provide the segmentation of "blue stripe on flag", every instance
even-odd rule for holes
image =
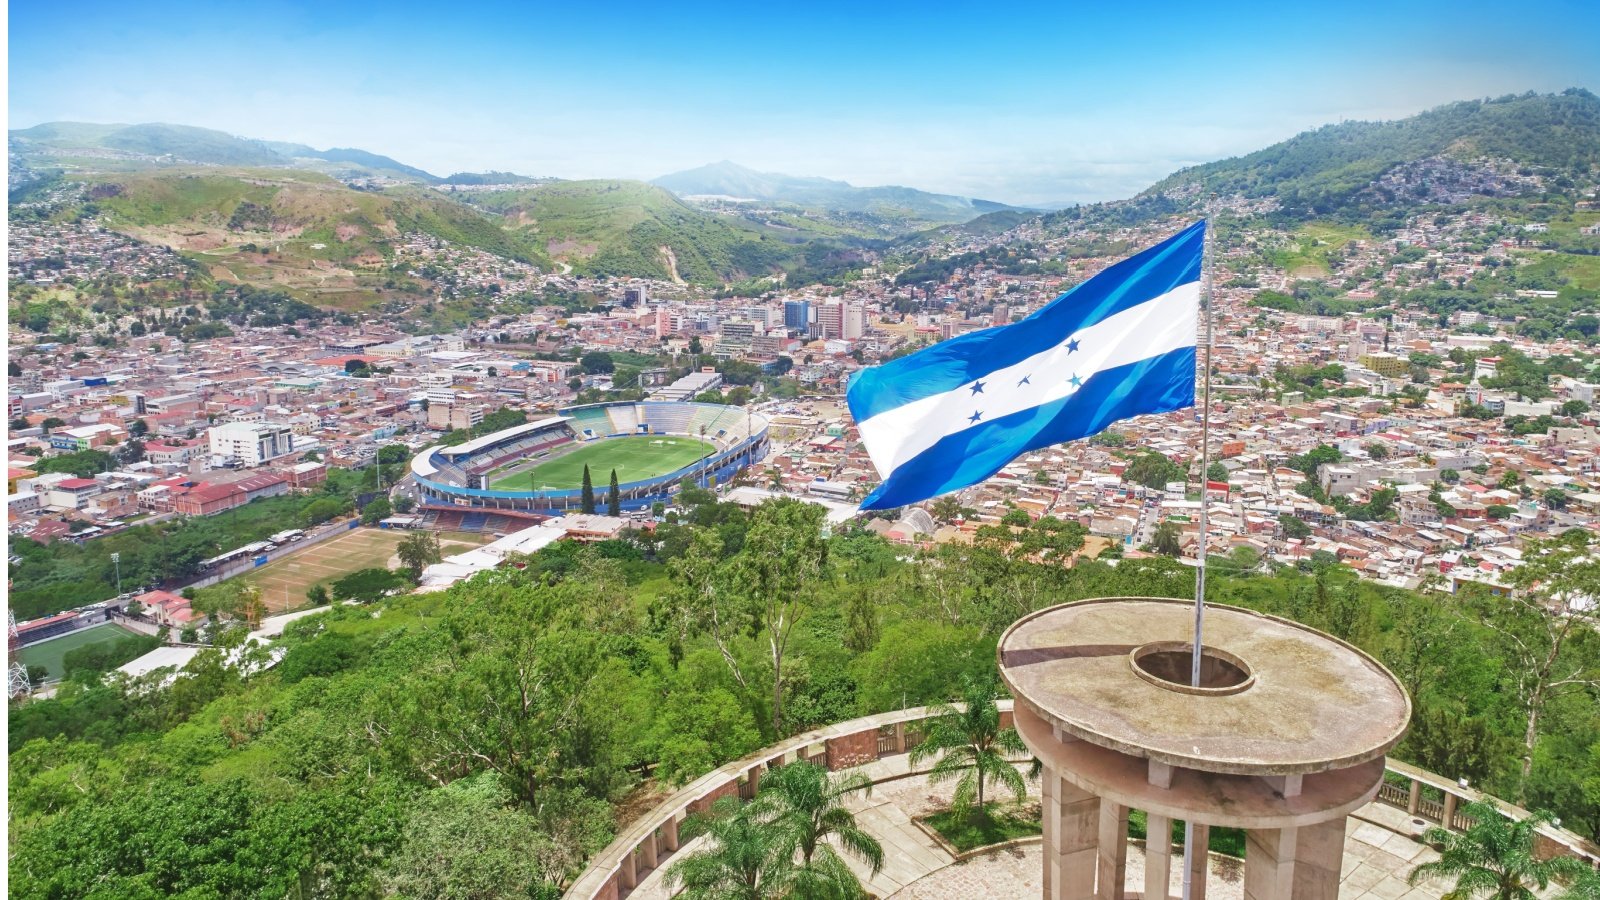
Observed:
[[[1097,434],[1117,420],[1140,414],[1159,413],[1191,407],[1195,405],[1196,347],[1188,347],[1094,374],[1070,397],[1006,416],[948,436],[894,470],[861,504],[861,510],[893,509],[987,480],[1023,452]]]
[[[1200,280],[1205,221],[1200,221],[1164,242],[1114,265],[1088,281],[1078,285],[1020,322],[955,337],[896,360],[860,371],[852,377],[847,396],[851,414],[858,423],[891,409],[971,383],[995,370],[1014,365],[1059,343],[1067,335],[1167,293],[1180,285]]]

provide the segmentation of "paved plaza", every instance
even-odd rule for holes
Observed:
[[[954,784],[930,785],[925,775],[905,775],[905,755],[896,755],[863,767],[870,778],[895,778],[875,785],[870,797],[856,797],[850,804],[860,824],[882,843],[886,854],[883,870],[872,878],[855,860],[849,860],[869,891],[878,897],[899,900],[970,900],[974,898],[1032,898],[1040,896],[1042,875],[1041,844],[1036,842],[983,854],[958,863],[911,820],[947,806]],[[1340,895],[1341,900],[1438,900],[1449,886],[1438,883],[1409,887],[1404,879],[1415,864],[1437,857],[1433,851],[1409,837],[1408,817],[1399,810],[1372,802],[1348,820]],[[1213,855],[1207,887],[1207,900],[1242,900],[1242,861]],[[1143,841],[1133,841],[1128,851],[1126,882],[1130,899],[1142,896],[1144,869]],[[647,874],[629,898],[663,900],[672,896],[661,881],[668,859],[661,867]],[[1174,865],[1170,896],[1180,896],[1180,866]],[[685,845],[674,857],[699,849],[699,840]],[[1029,782],[1029,801],[1038,802],[1037,782]]]

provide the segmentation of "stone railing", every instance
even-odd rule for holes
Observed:
[[[1519,821],[1531,815],[1528,811],[1431,772],[1389,758],[1386,764],[1386,776],[1377,798],[1379,802],[1403,810],[1426,825],[1419,824],[1418,833],[1425,827],[1442,826],[1453,831],[1466,830],[1476,821],[1461,810],[1465,804],[1485,799],[1492,799],[1505,815]],[[1600,864],[1600,846],[1567,829],[1552,824],[1539,826],[1535,854],[1543,858],[1564,855],[1574,856],[1594,866]]]
[[[651,871],[663,865],[680,848],[679,829],[686,817],[707,810],[717,800],[725,796],[754,797],[763,771],[804,758],[833,770],[850,768],[908,752],[921,738],[914,726],[931,716],[931,707],[920,707],[846,721],[805,733],[722,766],[677,791],[623,831],[611,844],[601,851],[564,895],[565,900],[616,900],[627,895]],[[1390,759],[1378,801],[1403,810],[1423,822],[1416,831],[1449,821],[1451,830],[1462,830],[1473,823],[1458,810],[1464,803],[1482,799],[1485,795],[1432,773]],[[1593,864],[1600,863],[1600,848],[1573,832],[1552,825],[1539,828],[1540,856],[1571,855]],[[1008,700],[1000,702],[1002,726],[1010,727],[1012,703]],[[1526,810],[1500,803],[1506,814],[1518,820],[1530,814]],[[909,773],[897,771],[879,781],[902,777]]]
[[[836,771],[908,752],[920,739],[920,733],[907,727],[930,717],[930,707],[921,707],[846,721],[805,733],[718,768],[683,787],[623,831],[609,846],[599,853],[564,896],[568,900],[615,900],[631,891],[647,873],[664,864],[679,847],[679,829],[685,817],[708,809],[717,800],[725,796],[754,797],[763,772],[803,758]],[[1001,701],[1002,726],[1010,727],[1011,701]]]

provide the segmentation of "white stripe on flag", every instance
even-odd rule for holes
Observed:
[[[976,380],[986,383],[982,394],[972,392],[970,384],[891,409],[858,423],[862,439],[878,472],[884,477],[945,437],[992,420],[1064,398],[1078,389],[1069,381],[1075,375],[1083,382],[1099,371],[1127,365],[1186,347],[1197,346],[1200,282],[1190,282],[1070,335],[1063,335],[1060,344],[1012,366],[989,373]],[[981,410],[982,420],[969,423],[969,415]],[[1069,352],[1069,337],[1080,345],[1076,352]]]

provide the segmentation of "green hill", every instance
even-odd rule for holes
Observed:
[[[283,288],[308,301],[335,307],[364,307],[384,298],[396,277],[387,270],[397,239],[418,232],[515,259],[546,265],[550,261],[534,246],[485,215],[431,188],[407,184],[382,191],[356,190],[320,173],[280,168],[231,169],[173,167],[129,173],[102,173],[90,176],[84,206],[63,212],[65,218],[89,212],[114,230],[175,249],[204,266],[214,281]]]
[[[1305,219],[1322,216],[1365,217],[1395,203],[1424,203],[1438,200],[1441,188],[1454,182],[1462,195],[1509,196],[1516,192],[1505,184],[1513,174],[1484,165],[1483,160],[1503,160],[1554,180],[1591,177],[1600,169],[1600,97],[1576,87],[1555,95],[1527,94],[1449,104],[1405,119],[1388,122],[1350,122],[1325,126],[1248,155],[1179,170],[1141,195],[1196,196],[1207,194],[1277,197],[1287,218]]]
[[[663,188],[633,180],[561,181],[522,189],[463,193],[465,201],[502,217],[507,227],[537,243],[548,255],[579,270],[596,274],[649,276],[709,284],[777,273],[800,263],[805,236],[785,238],[778,232],[757,228],[738,218],[707,213],[687,205]]]
[[[715,196],[794,204],[835,213],[852,213],[870,216],[903,232],[936,225],[966,222],[983,214],[1015,209],[997,202],[929,192],[901,186],[858,187],[842,181],[762,172],[724,161],[660,177],[651,182],[681,196]]]

